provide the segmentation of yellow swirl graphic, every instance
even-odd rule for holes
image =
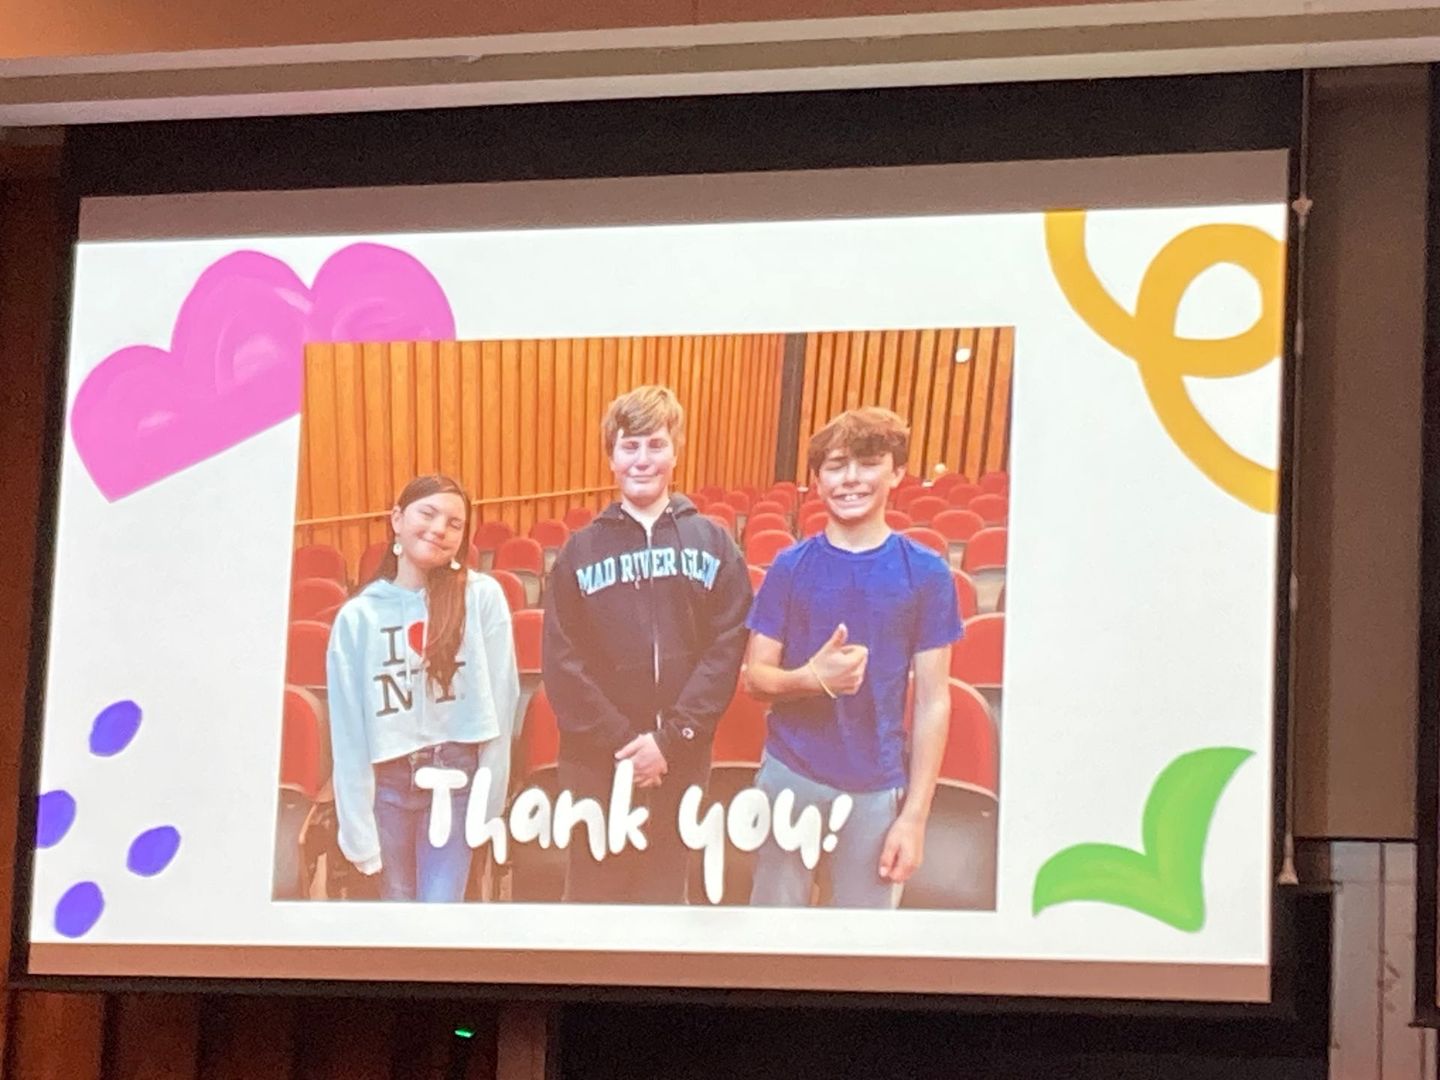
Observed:
[[[1223,378],[1250,373],[1277,359],[1281,347],[1283,318],[1284,245],[1260,228],[1233,224],[1211,224],[1190,228],[1169,241],[1149,265],[1141,282],[1133,315],[1117,303],[1097,277],[1085,252],[1085,211],[1060,211],[1045,214],[1046,247],[1053,273],[1072,308],[1103,340],[1136,362],[1145,391],[1165,431],[1191,462],[1218,487],[1255,510],[1273,513],[1277,505],[1276,471],[1248,458],[1229,445],[1199,413],[1185,385],[1184,377]],[[1180,338],[1175,333],[1176,315],[1185,292],[1202,273],[1220,264],[1232,264],[1251,274],[1261,289],[1261,312],[1253,325],[1238,335],[1217,339]]]

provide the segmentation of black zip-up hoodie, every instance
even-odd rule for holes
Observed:
[[[683,496],[674,495],[647,537],[646,528],[615,502],[569,539],[558,555],[548,582],[543,647],[543,681],[561,732],[562,757],[613,765],[613,754],[640,733],[655,732],[660,749],[674,766],[682,759],[707,762],[715,726],[734,695],[748,637],[745,622],[753,596],[748,570],[733,538]]]

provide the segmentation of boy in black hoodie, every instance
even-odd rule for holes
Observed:
[[[649,846],[596,860],[578,836],[570,845],[565,899],[580,902],[684,903],[689,852],[678,836],[678,802],[690,785],[707,785],[714,728],[735,692],[748,633],[745,623],[753,595],[748,570],[733,538],[682,496],[671,496],[669,486],[683,437],[684,413],[671,389],[645,385],[615,399],[601,424],[605,447],[621,498],[571,537],[558,556],[547,588],[542,677],[561,732],[558,782],[576,798],[592,797],[607,809],[618,762],[628,759],[634,767],[634,801],[651,811],[643,830]]]

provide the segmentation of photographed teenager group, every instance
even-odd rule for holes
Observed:
[[[964,634],[951,573],[943,558],[886,526],[886,502],[905,474],[909,436],[902,418],[878,407],[846,411],[813,436],[807,460],[812,487],[829,513],[825,530],[778,553],[757,591],[733,535],[670,487],[685,436],[684,410],[669,388],[647,385],[612,401],[600,428],[619,496],[561,548],[545,585],[542,679],[559,727],[558,788],[607,805],[619,770],[632,777],[632,803],[650,811],[646,846],[596,859],[586,844],[569,845],[563,899],[581,903],[685,904],[691,855],[678,828],[680,800],[690,787],[708,785],[714,730],[739,687],[767,704],[767,734],[754,785],[772,799],[792,791],[796,814],[813,805],[824,815],[842,794],[853,802],[836,847],[815,870],[771,837],[755,855],[751,904],[800,907],[814,902],[818,870],[827,868],[825,902],[840,907],[893,908],[924,855],[925,828],[949,729],[949,647]],[[389,515],[393,542],[375,577],[340,609],[328,650],[328,692],[340,850],[362,875],[375,875],[383,899],[456,902],[465,899],[473,855],[463,834],[471,787],[450,791],[452,826],[442,844],[432,844],[433,770],[489,771],[487,818],[502,814],[520,697],[509,609],[498,582],[465,566],[474,519],[469,495],[450,478],[429,475],[407,484]]]

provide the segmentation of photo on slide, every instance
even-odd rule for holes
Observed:
[[[994,910],[996,903],[1013,328],[940,326],[836,331],[308,345],[304,359],[273,883],[275,900],[554,902]]]

